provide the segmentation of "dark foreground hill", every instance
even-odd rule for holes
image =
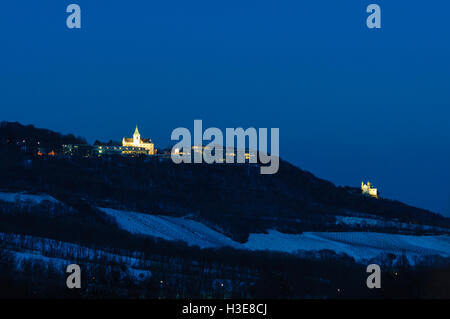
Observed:
[[[264,232],[269,229],[275,229],[287,233],[299,233],[305,231],[345,231],[350,226],[337,223],[336,216],[353,216],[377,218],[410,225],[427,225],[439,227],[444,234],[450,227],[450,219],[428,211],[383,198],[377,199],[361,195],[357,190],[346,187],[338,187],[282,160],[279,171],[276,175],[260,175],[257,165],[203,164],[174,164],[168,159],[162,160],[149,157],[129,158],[94,158],[38,157],[22,152],[18,146],[5,141],[18,140],[27,135],[29,140],[44,140],[44,137],[53,136],[45,142],[47,146],[58,148],[60,144],[69,140],[73,142],[83,140],[39,129],[6,123],[0,131],[0,188],[5,189],[47,193],[63,201],[75,201],[80,198],[92,205],[156,214],[179,216],[189,216],[208,225],[241,242],[245,241],[250,233]],[[397,232],[399,229],[386,227],[383,232]],[[414,227],[415,232],[426,232],[421,227]],[[371,225],[364,228],[370,230]]]

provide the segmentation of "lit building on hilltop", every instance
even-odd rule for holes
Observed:
[[[226,163],[226,158],[232,158],[230,157],[236,158],[238,155],[238,151],[234,148],[227,148],[220,145],[216,145],[210,146],[212,145],[203,146],[193,145],[190,149],[186,147],[181,149],[179,148],[172,149],[171,153],[177,155],[184,155],[195,156],[197,152],[197,154],[203,154],[200,156],[205,156],[204,152],[208,151],[208,156],[215,156],[219,151],[221,155],[222,153],[223,158],[217,160],[220,162]],[[244,158],[247,163],[249,163],[251,159],[257,158],[257,152],[246,149],[243,154],[244,154]]]
[[[63,145],[63,154],[66,156],[92,157],[113,156],[122,156],[131,157],[145,155],[155,155],[157,152],[151,139],[142,139],[137,127],[132,138],[123,138],[122,145],[103,145],[73,144]],[[50,153],[47,155],[56,155]]]
[[[144,149],[146,150],[148,155],[152,155],[156,154],[156,148],[155,150],[154,145],[151,140],[152,139],[141,138],[141,136],[138,130],[138,129],[137,125],[136,128],[132,138],[128,138],[124,137],[122,142],[122,146],[125,147],[131,147]]]
[[[361,190],[362,194],[371,196],[377,198],[378,198],[378,190],[372,186],[370,182],[366,182],[368,183],[366,184],[365,185],[363,181],[361,184]]]

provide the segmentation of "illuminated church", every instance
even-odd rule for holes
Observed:
[[[148,155],[152,155],[156,154],[156,148],[155,150],[154,145],[151,140],[152,139],[142,138],[139,132],[137,125],[136,128],[132,138],[128,138],[124,137],[122,142],[122,146],[125,147],[136,147],[144,149],[148,151]]]
[[[362,194],[371,196],[377,198],[378,198],[378,190],[372,186],[370,182],[369,182],[366,184],[365,185],[363,181],[361,184],[361,188]]]

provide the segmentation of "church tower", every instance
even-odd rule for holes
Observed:
[[[133,135],[133,141],[135,146],[139,146],[140,144],[140,133],[139,133],[137,125],[136,124],[136,128],[135,131]]]

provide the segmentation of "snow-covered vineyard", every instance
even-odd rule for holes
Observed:
[[[181,240],[193,246],[208,247],[215,247],[228,246],[239,249],[260,250],[268,250],[292,253],[304,251],[311,251],[330,250],[348,255],[359,261],[369,260],[384,254],[405,254],[410,262],[431,255],[450,256],[450,236],[445,235],[437,236],[418,236],[363,232],[308,232],[301,234],[285,234],[272,230],[268,231],[268,234],[251,234],[247,243],[241,244],[234,241],[220,233],[198,222],[189,219],[163,216],[158,216],[117,210],[106,208],[100,208],[103,212],[115,218],[117,222],[121,227],[129,232],[162,238],[168,240]]]
[[[170,241],[182,241],[191,246],[197,246],[201,248],[209,248],[230,247],[241,250],[263,251],[267,250],[297,254],[327,250],[333,251],[339,254],[345,254],[360,262],[375,259],[388,254],[405,255],[412,264],[428,256],[436,255],[444,257],[450,257],[450,236],[444,235],[421,236],[372,232],[307,232],[300,234],[285,234],[271,229],[266,233],[250,234],[248,241],[244,243],[236,242],[213,228],[188,218],[146,214],[107,208],[98,208],[104,213],[114,219],[121,228],[133,234],[145,235]],[[62,261],[66,264],[68,260],[91,262],[101,259],[111,262],[128,264],[131,272],[141,272],[149,267],[148,261],[144,260],[142,256],[119,253],[114,253],[92,249],[69,243],[65,243],[43,238],[0,233],[0,238],[3,248],[12,251],[19,261],[26,259],[40,259],[58,263]],[[37,205],[42,203],[57,204],[62,204],[49,195],[43,194],[36,195],[21,193],[0,192],[0,201],[11,203],[25,203],[29,205]],[[337,216],[337,223],[353,224],[358,223],[382,223],[382,221],[367,218]]]
[[[97,264],[126,265],[125,273],[137,280],[142,280],[152,275],[148,269],[152,266],[152,262],[144,259],[142,255],[137,253],[132,253],[123,251],[119,254],[91,248],[70,243],[58,241],[50,239],[33,236],[0,233],[0,249],[4,252],[10,253],[14,258],[18,269],[22,268],[24,262],[29,261],[36,261],[51,265],[64,271],[66,266],[72,263]]]

